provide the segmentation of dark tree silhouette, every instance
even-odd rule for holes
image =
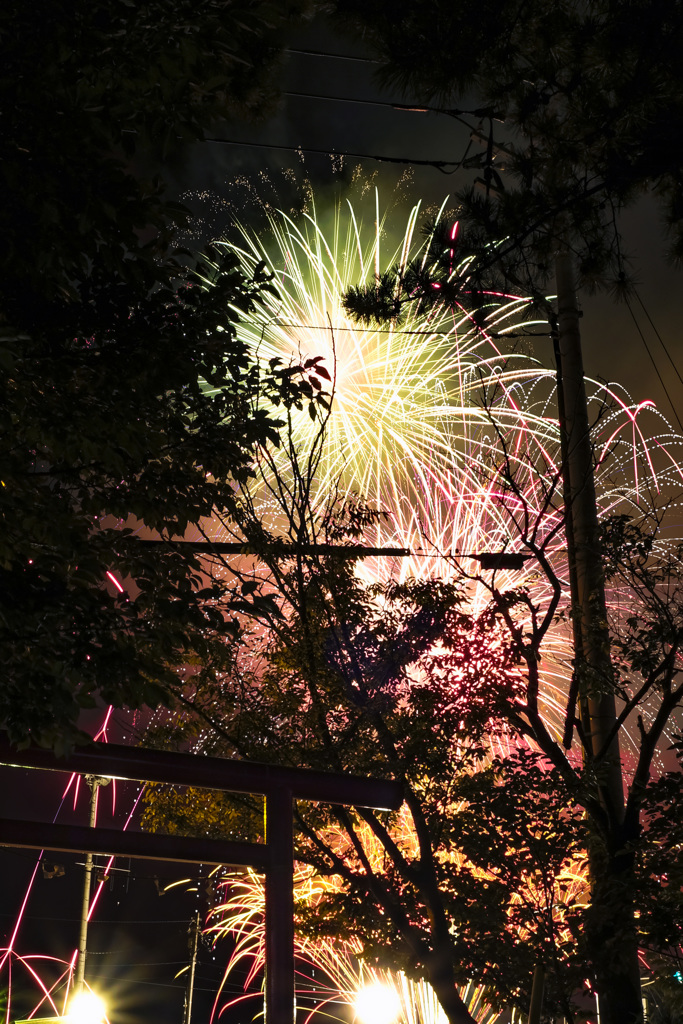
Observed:
[[[683,37],[683,13],[679,5],[662,0],[629,0],[623,3],[595,0],[585,3],[504,0],[500,3],[439,0],[363,3],[358,0],[332,0],[328,5],[343,28],[361,35],[379,60],[379,77],[410,92],[411,101],[426,102],[470,125],[473,133],[459,173],[469,181],[459,196],[471,240],[480,250],[493,240],[505,250],[504,271],[524,283],[525,294],[552,277],[552,262],[559,243],[571,246],[583,285],[622,287],[628,272],[618,233],[618,214],[648,190],[656,197],[674,260],[683,256],[683,152],[681,145],[683,118],[683,74],[679,58]]]
[[[40,2],[32,7],[12,0],[0,10],[1,95],[0,165],[4,190],[0,292],[0,641],[4,669],[0,722],[13,741],[67,745],[74,740],[79,709],[98,697],[115,705],[155,703],[163,696],[174,664],[190,656],[205,658],[221,622],[200,599],[202,588],[197,562],[169,549],[142,552],[125,538],[125,525],[142,525],[165,536],[178,535],[228,501],[235,482],[246,477],[254,447],[278,441],[273,402],[294,400],[294,376],[275,369],[264,376],[251,352],[236,338],[235,323],[252,311],[269,279],[259,268],[249,281],[227,257],[191,272],[173,250],[174,230],[186,212],[164,198],[161,181],[147,180],[139,168],[173,149],[177,136],[197,138],[222,115],[263,111],[274,96],[273,75],[283,43],[283,29],[306,5],[220,2]]]
[[[289,467],[269,458],[261,483],[242,488],[236,520],[259,560],[225,565],[245,589],[271,595],[281,610],[262,619],[229,672],[188,680],[178,691],[179,711],[150,742],[200,743],[203,750],[264,761],[399,778],[406,800],[401,816],[299,805],[297,812],[297,857],[338,882],[313,907],[302,905],[300,927],[356,939],[370,960],[429,980],[451,1024],[473,1021],[457,990],[471,978],[484,985],[495,1003],[527,1010],[533,967],[543,963],[547,976],[545,1012],[580,1020],[573,998],[586,980],[621,968],[623,928],[629,929],[635,906],[640,941],[652,970],[672,989],[680,962],[679,829],[664,824],[680,820],[680,773],[655,771],[655,758],[676,728],[674,716],[682,701],[683,586],[679,550],[660,551],[648,524],[616,518],[605,526],[605,574],[621,598],[611,616],[620,731],[628,730],[637,751],[629,772],[625,822],[610,820],[599,797],[608,750],[594,751],[569,702],[566,722],[547,723],[542,712],[544,658],[558,615],[569,616],[551,549],[561,528],[560,471],[551,472],[553,453],[510,460],[502,432],[500,461],[491,468],[503,512],[515,526],[523,550],[535,558],[542,589],[516,589],[489,570],[478,575],[366,587],[342,553],[281,555],[264,523],[264,508],[277,536],[297,545],[353,543],[383,515],[350,501],[322,506],[315,496],[316,451],[306,462],[292,441]],[[259,811],[197,790],[183,793],[156,790],[148,798],[147,826],[225,834],[259,832]],[[518,473],[537,472],[543,499],[532,509],[518,483]],[[571,881],[590,849],[593,889]],[[471,607],[472,588],[483,588],[489,602],[477,613]],[[568,750],[561,739],[566,732],[575,739]]]

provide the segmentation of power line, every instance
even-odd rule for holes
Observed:
[[[126,975],[126,985],[140,985],[165,988],[185,991],[185,986],[158,982],[143,981],[133,976],[133,974]],[[116,974],[98,971],[98,978],[118,978]],[[207,992],[216,995],[216,987],[210,988],[196,988],[195,991]]]
[[[431,166],[447,175],[451,175],[463,166],[465,157],[458,161],[430,160],[415,158],[393,157],[384,155],[361,153],[350,151],[335,151],[329,148],[316,148],[300,145],[296,146],[270,143],[263,143],[220,138],[205,137],[193,141],[217,145],[236,146],[247,148],[266,149],[296,153],[301,155],[305,153],[336,158],[366,159],[375,161],[406,165]],[[138,135],[137,131],[133,129],[122,129],[122,135]],[[184,141],[181,136],[177,136],[178,140]],[[469,144],[465,153],[470,149]]]
[[[682,385],[683,383],[683,379],[664,341],[656,327],[652,318],[644,304],[644,303],[638,291],[634,287],[634,292],[650,324],[677,376]]]
[[[400,103],[395,101],[379,100],[373,100],[365,98],[343,97],[294,91],[284,91],[282,95],[289,97],[344,103],[386,107],[402,112],[421,113],[436,113],[451,116],[461,121],[472,131],[472,125],[462,119],[466,116],[480,118],[493,116],[491,108],[481,108],[467,109],[438,107],[427,104],[411,103]]]
[[[463,160],[457,161],[433,160],[399,157],[348,151],[333,151],[329,149],[266,143],[249,142],[229,139],[207,138],[201,141],[216,145],[237,146],[248,148],[267,149],[301,154],[305,153],[335,158],[346,157],[353,159],[364,159],[381,162],[405,165],[430,166],[447,175],[455,173],[463,164]]]
[[[365,327],[359,326],[349,327],[337,326],[332,328],[328,325],[299,323],[271,323],[257,325],[265,328],[276,327],[288,329],[299,328],[317,330],[325,332],[331,330],[335,332],[380,333],[386,333],[406,335],[419,335],[448,337],[451,331],[441,331],[425,329],[413,330],[394,329],[387,327]],[[550,330],[542,332],[500,332],[490,331],[483,328],[487,336],[495,339],[518,338],[550,337]]]
[[[162,961],[152,962],[136,961],[133,963],[127,963],[119,962],[106,964],[106,968],[158,967],[163,966],[172,966],[187,965],[187,960],[183,958],[175,961]],[[118,955],[118,951],[114,950],[99,951],[92,951],[88,949],[88,956],[114,956]]]
[[[359,159],[367,159],[380,162],[422,166],[431,166],[443,173],[449,175],[454,173],[464,165],[471,145],[471,139],[462,158],[457,161],[431,160],[416,158],[394,157],[383,155],[325,149],[302,146],[292,146],[225,139],[207,138],[202,140],[214,144],[230,145],[302,153]],[[342,97],[295,91],[285,91],[283,96],[328,102],[354,104],[389,108],[400,112],[423,113],[438,113],[454,117],[471,130],[473,125],[464,120],[464,116],[479,117],[492,117],[492,111],[488,108],[461,109],[457,108],[445,108],[428,105],[405,104],[392,101],[372,100],[365,98]]]
[[[470,110],[451,108],[442,108],[411,104],[400,104],[396,106],[413,110],[430,110],[455,116],[462,115],[467,115],[483,117],[492,117],[497,120],[502,120],[491,107],[477,108]],[[381,65],[381,61],[371,58],[328,53],[321,51],[305,49],[285,48],[284,52],[302,55],[319,57]]]
[[[643,344],[671,408],[682,432],[683,432],[683,425],[677,411],[673,401],[647,342],[629,301],[625,295],[625,302],[634,324]]]
[[[282,95],[288,97],[342,103],[386,107],[406,112],[422,113],[443,112],[440,108],[407,104],[402,104],[391,101],[381,100],[373,100],[365,98],[344,97],[293,91],[284,91]]]
[[[358,62],[379,65],[380,61],[371,58],[337,54],[308,49],[290,48],[285,48],[284,52],[301,55],[329,58],[333,59]]]

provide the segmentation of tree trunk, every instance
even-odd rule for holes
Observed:
[[[443,1009],[450,1024],[476,1024],[476,1020],[469,1012],[466,1005],[459,995],[450,961],[450,949],[444,952],[436,951],[428,958],[426,965],[428,972],[429,982],[434,991],[439,1002]]]
[[[591,854],[592,892],[591,906],[587,919],[587,939],[600,1001],[600,1024],[642,1024],[643,1015],[638,954],[638,940],[633,911],[633,854],[622,846],[615,852],[607,853],[596,844]]]

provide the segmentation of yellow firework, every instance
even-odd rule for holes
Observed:
[[[353,323],[343,309],[343,297],[350,284],[370,283],[387,268],[429,259],[429,240],[419,236],[420,204],[410,210],[398,241],[390,241],[390,226],[375,192],[374,201],[358,212],[350,202],[340,203],[323,223],[313,211],[296,219],[281,211],[270,210],[266,233],[242,229],[240,242],[229,244],[248,273],[263,261],[273,269],[278,294],[267,296],[262,314],[238,328],[266,361],[277,357],[286,363],[321,356],[334,378],[334,407],[322,439],[313,495],[322,503],[331,491],[357,494],[369,504],[391,512],[366,542],[410,548],[411,558],[364,559],[357,570],[369,582],[391,578],[451,578],[460,566],[475,573],[478,563],[460,558],[457,563],[444,559],[444,554],[524,550],[493,467],[500,464],[502,438],[518,479],[521,498],[532,518],[543,515],[545,532],[557,531],[548,553],[559,576],[566,579],[560,480],[555,507],[545,508],[546,484],[559,471],[559,438],[554,399],[554,373],[524,353],[522,334],[542,335],[548,327],[525,319],[529,303],[523,298],[494,295],[479,327],[466,309],[411,309],[401,327],[366,328]],[[633,408],[618,387],[592,386],[591,411],[598,424],[599,488],[602,511],[634,510],[640,489],[681,484],[679,444],[648,402]],[[545,719],[559,724],[564,717],[566,684],[572,670],[568,631],[559,628],[547,640],[544,651],[544,686],[541,697]],[[499,588],[525,586],[541,606],[548,597],[546,582],[530,560],[524,570],[496,575]],[[304,411],[292,419],[293,446],[304,461],[317,436],[318,426]],[[469,262],[458,260],[454,243],[453,276],[467,277]],[[489,598],[483,588],[470,588],[474,612]],[[277,523],[278,511],[263,500],[263,517]],[[286,477],[290,451],[283,451],[277,469]],[[447,218],[447,203],[443,202],[436,221]]]
[[[343,310],[342,297],[351,284],[368,284],[389,267],[428,258],[429,243],[417,237],[419,205],[410,210],[401,240],[393,245],[376,195],[374,207],[362,216],[348,203],[337,206],[331,224],[323,226],[313,212],[296,220],[283,212],[271,211],[266,236],[243,230],[240,242],[231,246],[248,272],[263,260],[274,269],[278,295],[269,297],[261,319],[240,326],[263,358],[299,362],[321,355],[334,380],[334,403],[321,448],[315,492],[322,502],[330,491],[359,494],[368,504],[390,510],[391,518],[377,526],[376,543],[409,547],[411,558],[364,560],[357,570],[370,582],[392,578],[450,578],[458,569],[444,554],[522,549],[519,533],[509,515],[510,495],[502,495],[496,471],[503,441],[519,482],[518,502],[555,537],[547,554],[564,579],[561,484],[558,478],[555,505],[544,507],[548,481],[558,473],[560,457],[553,374],[518,347],[523,333],[543,334],[540,325],[525,318],[529,305],[524,298],[493,295],[484,321],[476,324],[466,309],[414,309],[400,327],[366,328],[354,324]],[[674,436],[650,403],[634,406],[617,386],[591,384],[591,417],[597,422],[598,488],[602,513],[637,510],[641,492],[681,486],[681,439]],[[399,994],[406,1020],[439,1024],[444,1014],[428,987],[365,965],[355,944],[320,939],[299,942],[298,955],[325,976],[311,1000],[353,1002],[352,993],[370,982],[390,983]],[[261,962],[263,892],[257,876],[231,880],[223,902],[213,913],[210,928],[215,935],[231,933],[237,943],[229,969],[245,959],[253,972]],[[567,629],[557,628],[548,638],[544,649],[542,707],[549,724],[563,722],[572,654]],[[558,876],[549,900],[575,906],[586,899],[584,870],[577,864]],[[498,574],[499,588],[524,585],[541,605],[546,584],[530,561],[524,570]],[[303,459],[314,444],[319,426],[304,412],[292,418],[292,446]],[[314,903],[335,880],[321,880],[302,867],[297,877],[297,899]],[[463,995],[478,1021],[496,1018],[471,986]],[[487,599],[485,592],[472,585],[473,610]],[[532,897],[537,881],[530,876],[519,900]],[[468,263],[458,262],[455,248],[453,274],[467,275]],[[276,468],[286,476],[288,452]],[[400,841],[410,844],[412,832],[406,827]],[[476,563],[458,561],[474,573]]]
[[[377,197],[369,218],[363,219],[350,203],[337,206],[329,233],[322,228],[313,213],[295,221],[283,212],[271,212],[267,238],[244,229],[241,245],[231,245],[248,272],[263,260],[273,267],[278,296],[267,297],[264,316],[239,328],[264,358],[303,359],[320,355],[334,378],[334,412],[326,433],[318,488],[323,494],[341,479],[345,489],[399,510],[409,507],[428,515],[434,496],[472,476],[473,462],[492,437],[483,437],[490,420],[479,400],[485,391],[494,405],[497,423],[532,427],[538,437],[554,438],[556,425],[539,411],[533,412],[525,400],[522,414],[517,388],[551,379],[547,370],[516,352],[504,338],[519,333],[528,302],[524,299],[492,297],[483,331],[477,328],[467,310],[413,310],[399,327],[367,328],[354,324],[343,309],[342,298],[350,284],[371,283],[377,273],[395,265],[404,268],[410,259],[428,260],[428,241],[417,238],[419,204],[410,211],[401,240],[394,246],[386,240],[387,224]],[[315,428],[305,413],[294,422],[295,437],[305,448]],[[468,263],[461,263],[455,272],[465,276]]]
[[[353,940],[343,942],[326,937],[313,940],[297,937],[295,946],[298,965],[297,978],[297,1000],[301,1009],[324,1011],[326,1017],[342,1022],[348,1019],[348,1008],[354,1008],[360,994],[376,986],[392,994],[400,1011],[399,1019],[407,1024],[446,1024],[446,1016],[431,987],[425,981],[408,979],[403,972],[374,967],[361,959],[361,943]],[[265,960],[264,922],[265,900],[263,878],[250,870],[247,874],[233,876],[224,882],[222,898],[210,914],[207,931],[215,938],[231,936],[235,948],[226,968],[224,984],[239,965],[246,975],[245,990],[255,982],[263,968]],[[309,868],[298,864],[295,876],[295,898],[298,905],[316,903],[325,892],[336,885],[335,880],[322,879]],[[471,983],[460,989],[460,995],[478,1024],[493,1024],[499,1016],[488,1004],[480,987]],[[228,1006],[241,1001],[241,997],[231,999],[219,993],[216,1005]]]

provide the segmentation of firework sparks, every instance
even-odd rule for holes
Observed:
[[[341,302],[350,284],[370,285],[387,268],[428,259],[429,243],[416,241],[419,206],[411,210],[402,239],[395,247],[385,242],[385,224],[377,198],[369,226],[349,204],[338,207],[329,233],[316,219],[315,210],[296,221],[283,212],[269,212],[269,238],[244,230],[240,244],[231,246],[248,273],[263,261],[275,270],[278,295],[267,297],[263,319],[241,328],[264,359],[302,362],[320,355],[334,376],[334,406],[323,441],[315,492],[323,501],[329,492],[360,495],[369,505],[390,510],[391,518],[378,522],[373,543],[410,548],[410,559],[364,559],[357,571],[368,582],[404,579],[452,578],[466,569],[477,575],[470,562],[453,554],[521,550],[519,533],[510,514],[510,494],[503,494],[494,469],[500,462],[502,441],[519,482],[518,504],[533,516],[544,517],[544,529],[554,537],[547,553],[566,587],[559,432],[554,403],[555,376],[510,341],[516,336],[538,332],[538,323],[525,319],[529,304],[521,297],[492,295],[483,321],[445,307],[414,308],[400,327],[366,328],[351,322]],[[650,401],[634,407],[618,386],[589,383],[591,419],[596,423],[597,480],[601,514],[638,513],[642,493],[681,490],[682,439],[675,436]],[[317,1006],[341,999],[348,1004],[365,984],[388,983],[400,994],[405,1020],[442,1021],[444,1015],[429,987],[365,965],[353,944],[318,939],[299,943],[299,957],[322,972],[330,984],[316,987]],[[209,925],[214,935],[229,933],[238,941],[228,970],[246,958],[251,981],[262,960],[262,889],[253,877],[232,885]],[[560,626],[551,633],[544,649],[542,706],[545,719],[559,731],[564,717],[573,656],[568,628]],[[523,586],[541,606],[547,584],[531,561],[521,570],[497,573],[499,589]],[[585,867],[569,865],[557,878],[558,900],[568,906],[586,901]],[[319,426],[304,412],[292,418],[293,449],[304,452],[314,444]],[[477,1020],[496,1019],[473,986],[462,994]],[[298,899],[316,900],[315,883],[306,872],[298,876]],[[454,275],[467,273],[467,263],[457,263],[456,226],[452,227]],[[488,598],[473,582],[471,593],[473,611]],[[549,481],[554,481],[556,501],[548,506]],[[276,470],[287,475],[285,455]]]
[[[478,566],[464,556],[483,551],[525,552],[519,529],[510,511],[515,502],[554,537],[546,552],[568,593],[564,542],[559,430],[554,403],[555,374],[523,351],[523,335],[542,335],[548,326],[529,319],[527,299],[495,294],[477,323],[465,309],[411,307],[402,325],[368,329],[353,322],[343,308],[343,296],[351,284],[370,286],[383,271],[417,261],[428,270],[429,240],[418,237],[419,203],[410,210],[399,241],[388,242],[389,226],[377,193],[363,217],[350,202],[338,205],[327,228],[316,217],[315,207],[296,220],[284,212],[270,209],[268,233],[241,229],[241,241],[228,245],[248,275],[262,262],[273,268],[278,294],[265,294],[262,314],[238,327],[262,359],[301,362],[320,356],[334,377],[334,406],[324,433],[312,499],[322,505],[330,493],[357,495],[368,505],[390,512],[366,536],[368,543],[410,549],[410,558],[364,558],[357,571],[368,583],[439,577],[449,581],[464,570],[477,576]],[[591,419],[595,422],[600,512],[637,512],[642,491],[681,489],[683,445],[649,402],[633,407],[619,387],[589,383]],[[544,685],[540,698],[545,719],[559,736],[573,657],[568,629],[559,627],[548,637],[544,652]],[[531,558],[520,571],[500,570],[495,577],[499,588],[524,587],[540,607],[550,598],[547,582]],[[292,449],[305,454],[316,442],[320,424],[295,409],[292,421]],[[503,494],[495,468],[501,464],[501,442],[517,478],[519,495]],[[457,259],[457,228],[449,232],[453,242],[453,277],[467,277],[469,262]],[[484,587],[470,587],[471,609],[477,613],[489,599]],[[278,510],[265,494],[262,505],[262,520],[277,524]],[[276,457],[276,471],[286,477],[288,452]],[[550,481],[554,481],[555,499],[549,507],[546,502]],[[445,201],[435,220],[448,216]]]
[[[270,243],[244,229],[242,246],[231,246],[248,274],[263,260],[275,268],[278,295],[266,295],[263,316],[240,325],[240,331],[264,359],[305,360],[319,356],[334,375],[335,409],[327,429],[324,452],[316,487],[324,495],[342,479],[344,488],[362,495],[366,501],[390,505],[396,513],[430,515],[433,498],[473,479],[472,469],[485,449],[488,438],[482,436],[482,427],[490,426],[490,417],[478,400],[487,392],[496,404],[496,423],[522,424],[515,392],[522,383],[553,382],[551,373],[513,350],[504,355],[494,339],[518,333],[529,300],[492,298],[483,329],[476,326],[467,312],[438,307],[428,312],[414,309],[400,327],[364,328],[355,325],[343,308],[343,294],[352,283],[371,283],[380,270],[395,265],[403,268],[413,259],[427,260],[429,245],[416,242],[419,204],[411,210],[403,237],[394,248],[385,243],[386,222],[376,197],[373,224],[368,230],[352,206],[338,207],[329,239],[313,214],[296,223],[285,213],[270,214]],[[526,408],[522,420],[550,442],[557,430],[551,420]],[[294,418],[295,442],[309,443],[315,427],[305,413]],[[465,274],[468,266],[463,263],[456,272]]]
[[[66,1013],[66,1005],[73,988],[78,952],[76,948],[69,961],[42,954],[21,954],[18,950],[20,933],[26,911],[32,897],[34,884],[42,863],[45,850],[41,851],[38,856],[16,917],[11,936],[6,947],[0,950],[0,972],[4,972],[7,980],[7,999],[5,1017],[5,1024],[9,1024],[13,1003],[13,989],[18,984],[17,969],[21,969],[24,982],[28,981],[37,993],[36,1001],[29,1016],[35,1016],[47,1007],[56,1016]],[[90,800],[89,788],[81,786],[81,776],[73,773],[68,779],[52,821],[58,820],[70,794],[75,808],[81,795],[85,789],[85,799]],[[109,857],[99,880],[90,896],[87,918],[89,922],[94,914],[105,885],[104,879],[114,862],[114,857]],[[93,739],[108,742],[108,730],[112,720],[113,707],[109,706]],[[143,792],[142,787],[137,794],[123,824],[124,831],[130,826]],[[117,798],[116,781],[112,779],[111,794],[111,808],[115,811]],[[92,994],[86,982],[87,993]]]
[[[390,992],[392,1000],[400,1007],[399,1019],[408,1024],[446,1024],[446,1016],[431,987],[426,981],[410,979],[402,972],[376,966],[363,959],[363,945],[360,939],[317,934],[313,937],[297,931],[295,935],[295,951],[299,967],[297,973],[297,997],[300,1008],[309,1010],[308,1022],[316,1011],[324,1009],[326,1016],[344,1020],[349,1007],[354,1008],[359,994],[377,987]],[[265,961],[265,890],[263,877],[250,869],[246,874],[231,874],[218,882],[216,902],[208,917],[207,932],[215,940],[229,936],[234,945],[224,976],[223,986],[234,973],[243,973],[245,993],[251,988],[250,999],[260,995],[260,981]],[[557,907],[585,905],[588,899],[587,865],[584,860],[565,863],[549,890],[543,881],[529,874],[512,903],[533,906],[537,915],[552,912],[557,920],[559,941],[570,938]],[[295,867],[295,904],[301,911],[317,906],[328,894],[337,892],[339,881],[334,875],[321,875],[309,866],[299,863]],[[471,982],[459,988],[461,998],[478,1024],[493,1024],[500,1016],[487,1001],[484,988]],[[419,856],[419,846],[410,813],[404,804],[392,828],[392,837],[409,861]],[[371,871],[381,873],[386,852],[370,827],[361,822],[356,825]],[[329,825],[323,840],[343,859],[349,852],[349,837],[342,828],[331,829]],[[483,880],[491,877],[482,869],[473,869],[457,851],[446,856],[458,869],[467,867]],[[244,995],[231,999],[225,996],[224,1008],[240,1001]],[[221,999],[220,991],[214,1009],[216,1015]],[[457,813],[458,805],[448,810]]]
[[[278,295],[266,295],[262,317],[241,324],[240,330],[263,359],[302,362],[320,355],[334,378],[334,409],[328,425],[316,487],[321,500],[335,489],[392,512],[389,518],[377,524],[375,543],[409,548],[414,554],[405,560],[365,559],[358,570],[368,582],[404,579],[452,578],[463,566],[474,574],[473,563],[443,556],[520,549],[520,538],[504,508],[493,467],[499,462],[501,437],[519,474],[522,498],[533,514],[541,513],[547,480],[559,474],[559,438],[554,403],[554,374],[517,347],[520,334],[543,333],[537,322],[527,320],[527,299],[492,295],[483,319],[476,324],[466,310],[413,309],[400,327],[362,328],[350,321],[341,299],[351,284],[371,284],[381,271],[414,259],[428,260],[428,243],[417,238],[419,205],[410,212],[402,238],[394,245],[387,241],[388,225],[376,199],[368,222],[349,204],[337,208],[329,233],[312,213],[296,221],[282,212],[271,211],[269,239],[244,230],[239,244],[230,246],[248,273],[263,261],[275,269]],[[598,489],[601,512],[638,511],[641,492],[681,490],[682,443],[649,402],[634,406],[618,386],[591,385],[590,418],[597,423]],[[324,976],[314,984],[306,969],[300,979],[310,1006],[352,1005],[357,991],[377,982],[394,986],[407,1024],[442,1024],[446,1017],[428,985],[368,965],[359,958],[360,946],[336,941],[299,939],[299,960]],[[236,944],[227,972],[247,963],[247,986],[255,978],[263,958],[263,889],[256,875],[233,879],[209,920],[209,930],[215,937],[230,934]],[[558,628],[550,637],[544,654],[542,704],[548,722],[562,722],[572,658],[567,629]],[[39,958],[20,957],[13,951],[22,913],[2,962],[8,972],[13,959],[31,973],[39,987],[41,1000],[56,1011],[55,991],[69,977],[74,965],[61,965],[65,973],[53,985],[40,981]],[[498,573],[500,588],[523,585],[542,604],[544,583],[530,562],[523,570]],[[302,867],[297,877],[297,900],[313,902],[333,880],[321,880]],[[293,443],[305,452],[318,428],[305,411],[293,417]],[[583,899],[585,878],[578,865],[559,879],[563,901]],[[472,984],[460,992],[476,1020],[487,1023],[497,1018]],[[562,578],[566,559],[559,529],[549,553]],[[562,518],[560,483],[557,506],[546,517],[546,529],[554,530]],[[467,263],[457,262],[457,227],[452,227],[454,274],[467,274]],[[473,609],[487,597],[473,584]],[[108,571],[110,582],[120,590],[120,582]],[[410,829],[404,829],[403,842],[411,843]],[[78,783],[73,779],[73,800],[78,799]]]
[[[408,979],[403,972],[379,968],[362,961],[360,942],[343,942],[325,937],[312,940],[298,936],[296,940],[298,1006],[311,1012],[304,1019],[307,1024],[316,1012],[323,1010],[328,1018],[344,1021],[349,1008],[356,1009],[359,994],[378,988],[387,993],[398,1010],[397,1018],[408,1024],[446,1024],[446,1016],[431,987],[425,981]],[[226,968],[223,984],[239,965],[246,969],[245,992],[254,985],[263,969],[265,958],[265,937],[264,932],[265,898],[263,879],[253,871],[226,879],[220,886],[223,896],[211,912],[207,931],[216,939],[229,935],[236,945]],[[298,904],[314,904],[335,883],[333,879],[323,879],[304,866],[298,864],[295,876],[295,897]],[[488,1004],[480,987],[469,984],[460,989],[461,997],[478,1024],[493,1024],[500,1017]],[[242,1001],[243,995],[225,1002],[226,1007]],[[214,1018],[218,1015],[220,992],[214,1008]],[[261,995],[258,989],[249,998]]]

